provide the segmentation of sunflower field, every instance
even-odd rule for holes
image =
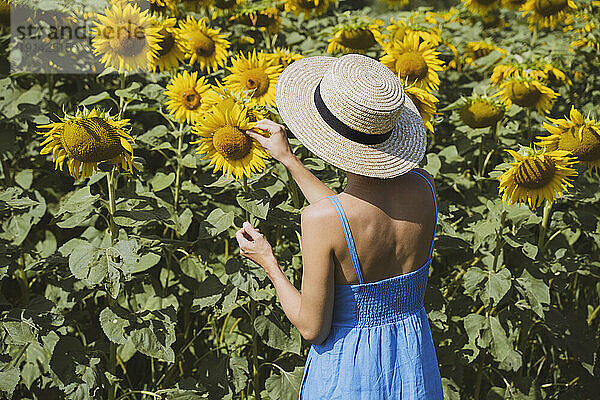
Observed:
[[[278,77],[286,66],[302,57],[359,53],[375,58],[397,74],[428,128],[428,148],[422,166],[434,176],[439,207],[439,221],[425,301],[447,400],[599,399],[600,379],[600,2],[587,0],[338,0],[172,0],[132,1],[0,0],[0,399],[181,399],[297,399],[309,344],[289,322],[263,269],[240,255],[234,235],[245,220],[258,227],[272,245],[283,270],[298,289],[301,281],[300,213],[308,203],[289,172],[245,132],[265,117],[280,123],[274,93]],[[28,56],[11,29],[11,14],[26,11],[45,26],[88,23],[89,50],[55,55],[50,61]],[[316,158],[288,132],[292,149],[305,166],[337,193],[345,187],[345,173]],[[27,63],[30,72],[10,69],[18,62]]]

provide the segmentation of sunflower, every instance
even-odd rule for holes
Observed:
[[[236,91],[232,91],[216,79],[216,85],[211,85],[211,89],[206,93],[203,99],[208,109],[212,109],[212,106],[220,104],[223,100],[232,99],[247,110],[247,116],[252,123],[267,117],[258,106],[253,106],[249,103],[253,102],[247,93]]]
[[[544,199],[552,203],[557,197],[562,197],[562,191],[573,186],[569,181],[569,177],[578,175],[576,171],[570,167],[577,162],[574,158],[568,156],[568,152],[559,150],[548,152],[538,152],[530,150],[528,155],[524,156],[512,150],[506,150],[514,157],[515,161],[509,169],[500,176],[499,192],[502,196],[502,200],[510,204],[520,203],[527,204],[533,209],[538,207]]]
[[[565,84],[570,85],[572,82],[563,71],[549,63],[541,61],[529,63],[506,63],[495,66],[490,80],[493,85],[500,85],[505,79],[513,77],[532,78],[546,82],[554,82],[559,81]]]
[[[589,173],[593,170],[600,171],[600,124],[595,121],[588,118],[584,120],[582,114],[572,106],[569,117],[562,119],[556,119],[548,118],[551,124],[545,122],[544,127],[551,135],[543,137],[536,137],[539,140],[538,145],[545,147],[550,151],[558,150],[567,151],[579,160],[587,164]]]
[[[239,23],[243,25],[255,27],[267,32],[272,35],[278,32],[281,24],[281,19],[279,15],[279,10],[268,3],[261,3],[257,4],[252,4],[248,7],[243,7],[228,19],[231,21]]]
[[[409,86],[404,89],[405,92],[415,105],[422,118],[426,128],[434,133],[433,122],[434,117],[437,113],[436,104],[440,100],[427,91],[415,86]]]
[[[94,108],[90,111],[85,109],[77,111],[73,116],[65,114],[61,121],[36,127],[43,129],[51,129],[46,132],[37,132],[47,137],[41,144],[42,148],[39,154],[47,154],[52,153],[55,169],[63,170],[65,160],[68,159],[69,174],[76,179],[89,177],[97,168],[98,162],[109,161],[113,164],[131,172],[133,167],[138,168],[132,160],[133,148],[129,141],[133,142],[133,138],[123,129],[129,120],[125,119],[119,120],[111,116],[106,112]]]
[[[408,4],[409,4],[410,0],[384,0],[387,5],[391,8],[394,8],[404,6]]]
[[[200,119],[208,107],[205,97],[211,88],[204,76],[198,76],[198,71],[191,73],[185,71],[173,77],[167,86],[167,90],[164,93],[169,99],[166,104],[169,111],[177,120],[191,124]]]
[[[553,100],[560,95],[533,78],[511,78],[500,85],[500,92],[496,95],[500,95],[503,102],[509,106],[513,103],[526,108],[530,108],[535,107],[540,115],[548,112],[551,107]]]
[[[174,18],[169,18],[161,22],[159,34],[161,39],[158,43],[159,48],[158,55],[156,62],[156,68],[161,71],[177,69],[185,57],[185,53],[177,34],[175,25],[178,21]]]
[[[465,5],[471,12],[476,14],[485,15],[493,9],[499,7],[500,0],[461,0]]]
[[[594,49],[598,52],[600,52],[600,38],[593,38],[582,36],[577,39],[573,41],[572,40],[571,47],[573,48],[590,47]]]
[[[245,57],[241,52],[232,62],[232,67],[227,67],[232,73],[225,78],[227,88],[235,92],[244,91],[251,93],[251,104],[260,106],[271,105],[275,105],[275,87],[277,80],[283,69],[281,65],[274,65],[272,60],[268,60],[264,53],[254,50]]]
[[[553,28],[564,20],[565,16],[572,10],[576,10],[577,7],[573,0],[528,0],[522,7],[522,17],[531,14],[528,18],[528,22],[532,27],[536,25],[540,28],[546,27]]]
[[[123,7],[116,5],[105,9],[105,15],[98,15],[98,21],[94,21],[95,27],[92,28],[94,53],[98,55],[102,54],[101,61],[105,66],[115,68],[120,72],[125,71],[136,71],[140,69],[144,70],[152,66],[160,48],[158,44],[160,37],[159,30],[154,23],[147,10],[141,11],[139,7],[128,3]]]
[[[304,56],[300,54],[295,53],[286,48],[282,48],[276,47],[274,53],[267,53],[266,56],[267,60],[273,61],[274,64],[280,65],[284,68],[293,62],[300,59],[304,58]]]
[[[327,53],[356,53],[363,54],[375,45],[382,42],[382,37],[380,30],[381,21],[377,21],[373,22],[366,20],[352,24],[344,24],[336,26],[334,36],[329,40],[329,44],[327,48]]]
[[[207,19],[204,17],[198,21],[193,17],[188,15],[185,21],[180,21],[180,27],[178,31],[178,35],[182,40],[186,53],[186,57],[189,57],[189,64],[198,63],[201,70],[206,70],[207,72],[216,71],[221,67],[223,67],[228,54],[227,50],[231,44],[224,38],[229,37],[230,33],[220,34],[221,28],[213,29],[207,26]]]
[[[328,9],[333,0],[286,0],[284,7],[286,12],[291,12],[298,17],[300,14],[304,14],[304,19],[308,19],[312,16],[318,16],[324,14]]]
[[[527,1],[528,0],[501,0],[501,3],[502,7],[509,9],[515,10],[519,10]]]
[[[213,7],[212,20],[220,16],[225,16],[230,15],[235,12],[237,8],[247,3],[245,0],[213,0]]]
[[[482,96],[475,96],[465,100],[460,109],[460,115],[462,122],[474,129],[488,127],[496,125],[503,117],[506,109],[505,105],[491,98]]]
[[[440,83],[440,79],[436,71],[442,71],[442,61],[437,58],[438,52],[434,50],[428,42],[423,42],[419,43],[419,36],[412,33],[407,33],[401,42],[398,41],[393,44],[386,47],[386,54],[380,58],[380,61],[398,75],[401,80],[406,81],[409,85],[413,83],[417,86],[423,89],[437,90]]]
[[[221,170],[228,179],[232,172],[237,180],[244,175],[250,177],[252,172],[261,172],[265,167],[263,159],[269,157],[268,153],[260,144],[244,132],[254,127],[254,123],[250,122],[248,116],[248,110],[232,98],[227,98],[211,108],[210,113],[193,127],[193,133],[200,135],[200,139],[191,143],[195,144],[199,143],[196,153],[206,155],[201,159],[211,159],[209,166],[214,164],[214,172]]]
[[[491,43],[482,41],[478,41],[474,42],[468,42],[466,46],[464,54],[465,56],[465,62],[468,64],[472,64],[476,60],[480,58],[484,57],[488,55],[494,51],[497,51],[502,54],[501,59],[507,54],[507,51],[503,49],[498,47]]]
[[[428,41],[432,46],[436,46],[442,42],[441,32],[439,28],[435,27],[431,28],[427,28],[413,22],[411,16],[411,21],[407,23],[401,20],[396,20],[392,17],[390,20],[390,25],[385,29],[390,32],[384,36],[388,41],[392,43],[396,41],[402,42],[407,33],[415,34],[419,37],[421,41]]]
[[[214,2],[214,0],[182,0],[180,1],[183,5],[183,9],[186,11],[197,12],[197,13],[202,11],[203,10],[207,10]]]

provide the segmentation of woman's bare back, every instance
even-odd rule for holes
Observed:
[[[337,196],[346,214],[356,248],[364,282],[374,282],[414,271],[424,264],[428,259],[435,222],[434,202],[430,187],[421,176],[412,172],[390,180],[380,187],[363,192],[350,194],[345,191]],[[324,199],[320,205],[330,216],[324,230],[326,240],[331,240],[336,284],[358,284],[358,278],[354,269],[344,234],[335,208],[329,199]],[[422,174],[433,184],[431,177],[423,169],[413,170]]]

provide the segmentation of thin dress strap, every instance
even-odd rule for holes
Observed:
[[[432,185],[430,181],[422,174],[416,171],[412,170],[408,172],[410,172],[416,174],[420,176],[426,181],[430,188],[431,189],[434,203],[435,211],[435,219],[434,230],[432,239],[429,252],[429,256],[428,259],[430,259],[432,254],[433,246],[435,237],[435,233],[437,228],[437,203],[435,193]]]
[[[332,196],[327,196],[332,202],[337,212],[342,225],[351,257],[360,284],[363,284],[363,279],[358,258],[356,251],[354,241],[350,229],[347,218],[341,204],[335,195],[330,195]]]

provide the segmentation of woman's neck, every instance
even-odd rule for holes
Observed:
[[[388,179],[369,177],[348,172],[346,172],[347,180],[347,184],[344,190],[345,193],[362,198],[369,198],[375,193],[381,192],[382,188],[386,188],[390,185],[398,181],[394,178]]]

